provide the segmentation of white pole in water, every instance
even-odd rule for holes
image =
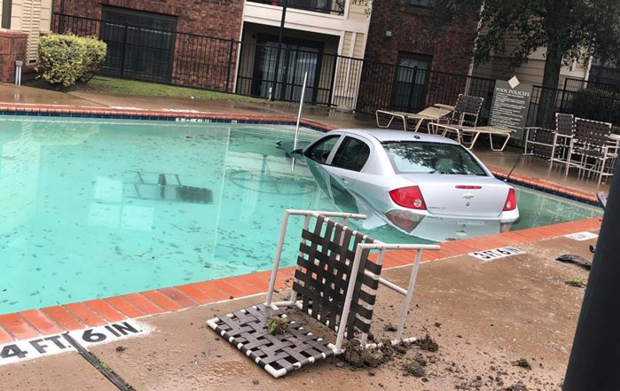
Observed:
[[[305,72],[300,102],[298,115],[296,124],[294,140],[293,151],[297,149],[298,144],[299,130],[301,118],[305,96],[306,87],[307,87],[308,72]],[[293,156],[292,163],[292,169],[294,172],[296,159]]]
[[[306,72],[304,78],[302,89],[298,115],[296,124],[295,135],[293,150],[297,150],[299,131],[300,123],[302,112],[306,89],[308,76],[308,72]]]

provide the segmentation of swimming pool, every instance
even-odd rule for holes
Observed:
[[[87,300],[270,269],[283,212],[285,208],[328,210],[338,210],[318,187],[306,166],[300,164],[292,171],[291,162],[276,145],[277,141],[293,139],[291,126],[178,123],[174,122],[0,116],[0,314],[53,305]],[[601,215],[597,209],[531,191],[519,190],[518,194],[522,217],[514,230]],[[385,241],[427,242],[403,234],[386,225],[365,232]],[[292,234],[283,259],[288,266],[293,263],[300,221],[293,220]],[[310,141],[320,136],[316,131],[303,131],[301,140]]]

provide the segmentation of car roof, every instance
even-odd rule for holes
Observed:
[[[358,134],[364,134],[372,137],[376,139],[380,142],[399,141],[429,142],[433,142],[437,143],[459,145],[459,143],[454,140],[444,137],[435,135],[431,135],[423,133],[408,132],[395,130],[375,129],[339,129],[338,131],[343,133]]]

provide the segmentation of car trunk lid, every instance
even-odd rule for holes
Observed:
[[[455,216],[489,218],[498,216],[502,213],[508,194],[510,186],[492,177],[449,175],[412,175],[407,177],[418,185],[423,196],[429,213],[439,216]]]

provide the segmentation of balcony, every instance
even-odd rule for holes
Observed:
[[[344,14],[346,0],[288,0],[288,7],[291,8],[327,14],[342,15]],[[247,0],[251,2],[272,5],[281,7],[284,3],[284,0]]]

